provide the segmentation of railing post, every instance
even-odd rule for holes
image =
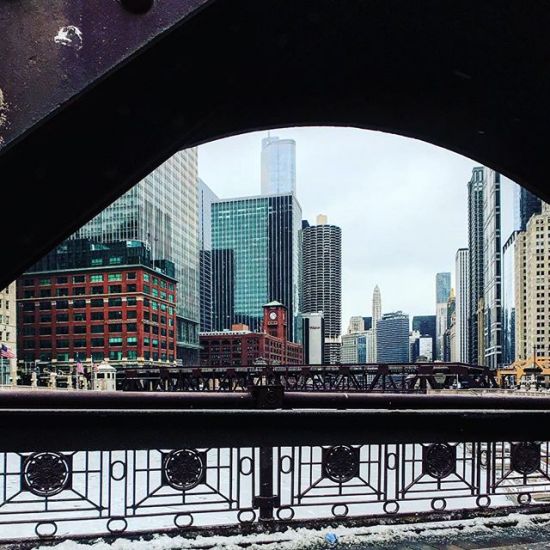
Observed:
[[[259,468],[259,495],[254,498],[253,506],[259,509],[259,520],[262,521],[274,520],[274,507],[279,505],[279,499],[273,493],[273,447],[260,447]]]

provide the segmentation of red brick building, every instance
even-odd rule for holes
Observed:
[[[37,271],[48,266],[44,260],[20,279],[17,286],[18,310],[18,357],[26,362],[38,360],[51,362],[60,366],[73,364],[77,358],[84,363],[99,362],[105,358],[112,366],[174,366],[176,362],[176,283],[175,279],[150,265],[146,251],[137,244],[129,245],[127,255],[122,242],[110,248],[102,246],[100,253],[74,254],[83,263],[88,263],[89,267]],[[57,267],[70,264],[61,262],[57,256]]]
[[[287,320],[287,312],[286,307],[278,302],[272,302],[264,306],[263,327],[263,332],[251,332],[246,325],[233,325],[234,330],[204,333],[200,333],[200,342],[201,346],[200,357],[201,366],[243,366],[257,364],[303,364],[303,350],[301,345],[287,340],[286,336]]]

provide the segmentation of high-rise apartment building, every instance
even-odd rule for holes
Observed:
[[[281,139],[275,136],[269,136],[262,140],[261,165],[261,195],[286,194],[296,194],[296,144],[294,140],[290,139]]]
[[[373,339],[374,357],[374,361],[378,361],[377,350],[378,350],[377,337],[377,322],[381,319],[382,315],[381,293],[378,286],[376,284],[373,292],[372,307],[372,319]]]
[[[212,330],[213,301],[212,290],[212,230],[211,215],[212,203],[218,200],[217,196],[199,177],[198,184],[198,205],[199,227],[199,246],[200,254],[199,258],[200,274],[199,286],[200,294],[200,332],[208,332]]]
[[[179,151],[79,230],[72,238],[89,238],[97,242],[109,242],[133,240],[144,242],[150,250],[153,262],[159,259],[174,262],[178,287],[178,302],[176,306],[178,360],[184,364],[198,364],[198,336],[200,317],[200,302],[199,281],[200,277],[197,149]]]
[[[373,362],[373,334],[372,329],[368,330],[358,331],[342,335],[341,364],[364,364]]]
[[[502,365],[508,365],[515,361],[516,357],[516,317],[517,313],[516,304],[516,241],[519,233],[515,230],[503,246],[502,267]]]
[[[315,313],[305,313],[301,314],[303,325],[302,333],[303,337],[303,342],[304,364],[309,365],[321,365],[325,363],[324,356],[324,320],[322,311]]]
[[[483,204],[483,278],[484,318],[484,336],[485,360],[484,364],[492,369],[497,369],[501,365],[502,347],[501,276],[501,258],[502,254],[501,235],[501,192],[500,175],[493,170],[485,168],[485,178]]]
[[[384,314],[381,319],[377,322],[377,362],[384,363],[409,363],[409,316],[400,311],[396,312]]]
[[[225,265],[233,261],[233,305],[232,322],[225,324],[219,315],[214,323],[215,330],[230,329],[233,322],[247,324],[252,331],[260,329],[263,316],[263,307],[265,303],[275,300],[284,304],[288,311],[287,338],[291,341],[295,340],[296,318],[300,310],[300,281],[299,234],[302,224],[301,207],[293,194],[264,196],[220,200],[212,204],[212,263],[213,281],[225,276],[221,265],[216,264],[218,258]],[[219,308],[221,303],[227,305],[227,301],[220,288],[213,284],[213,309]],[[232,251],[232,260],[228,258],[229,251],[220,255],[219,250]]]
[[[436,358],[440,360],[444,360],[444,334],[448,327],[447,306],[451,288],[451,274],[448,272],[436,273]]]
[[[460,248],[456,254],[455,272],[456,290],[455,337],[454,342],[455,346],[454,355],[456,361],[465,363],[469,362],[469,353],[468,349],[469,333],[468,325],[469,315],[469,299],[470,295],[469,284],[469,250],[466,248]]]
[[[340,362],[341,307],[342,284],[341,279],[341,258],[342,254],[341,245],[342,235],[339,227],[326,223],[326,217],[318,216],[316,225],[302,229],[303,270],[302,285],[302,303],[304,312],[323,312],[325,324],[325,360],[332,365]]]
[[[484,364],[484,354],[479,353],[480,343],[482,348],[484,343],[479,341],[479,306],[484,294],[484,271],[483,254],[484,250],[483,233],[483,203],[485,180],[485,172],[483,167],[474,167],[471,178],[468,184],[468,239],[469,261],[469,293],[470,297],[469,304],[468,324],[469,334],[468,341],[469,363],[474,364]]]
[[[526,359],[534,355],[538,357],[550,357],[550,328],[548,324],[550,313],[550,205],[543,204],[541,214],[535,215],[528,221],[526,231],[517,234],[515,246],[516,250],[515,262],[516,304],[516,359]]]

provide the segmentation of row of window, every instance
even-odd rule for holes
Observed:
[[[106,358],[110,360],[121,360],[125,359],[130,360],[138,360],[138,354],[136,350],[127,350],[124,356],[122,351],[112,350],[106,355],[102,352],[91,352],[91,358],[93,362],[98,363],[102,361]],[[143,356],[145,360],[164,361],[174,362],[174,355],[172,354],[144,351]],[[48,362],[55,358],[59,362],[67,362],[71,359],[75,359],[68,353],[59,353],[52,357],[52,353],[41,353],[39,359]],[[24,354],[24,360],[30,362],[34,361],[35,357],[34,354]],[[79,354],[79,359],[83,361],[87,361],[87,357],[83,356],[85,354]]]
[[[55,292],[55,297],[84,296],[90,294],[119,294],[123,292],[128,293],[137,293],[137,284],[127,284],[125,288],[121,285],[110,285],[106,288],[103,286],[92,286],[88,291],[86,287],[73,287],[71,294],[68,288],[57,288]],[[51,289],[41,289],[38,294],[33,290],[23,290],[23,298],[27,299],[34,298],[44,298],[53,297]],[[163,291],[159,291],[155,288],[151,289],[148,285],[144,285],[144,292],[158,298],[174,302],[174,296]]]
[[[167,312],[172,316],[174,312],[174,307],[145,298],[143,302],[144,307],[151,307],[152,310],[159,310],[163,312]],[[48,310],[52,309],[52,304],[55,304],[57,310],[69,309],[70,304],[68,300],[57,300],[53,302],[46,301],[38,302],[40,310]],[[121,307],[123,302],[122,298],[113,297],[106,300],[109,307]],[[89,299],[90,307],[97,308],[105,306],[105,298]],[[85,299],[76,299],[72,301],[72,307],[77,309],[81,308],[85,308],[87,304]],[[21,303],[23,311],[34,311],[37,303],[29,302]],[[133,306],[137,305],[137,299],[134,297],[126,297],[126,306]]]
[[[175,290],[175,284],[172,282],[167,282],[163,279],[160,279],[147,273],[143,273],[143,282],[150,282],[154,285],[171,290]],[[88,279],[87,275],[75,275],[71,277],[72,284],[86,283],[89,279],[90,282],[104,282],[104,274],[91,274]],[[38,284],[41,286],[47,286],[53,284],[69,284],[69,276],[56,276],[55,278],[49,277],[43,277],[38,279]],[[108,281],[123,281],[123,273],[110,273],[106,276]],[[34,278],[25,278],[23,281],[23,286],[34,286],[36,282]],[[136,280],[137,276],[136,272],[126,272],[126,280]]]
[[[128,346],[137,346],[139,338],[130,336],[126,338],[121,337],[97,338],[90,339],[90,347],[104,347],[107,339],[108,346],[122,346],[125,344]],[[86,339],[76,339],[71,341],[66,339],[55,339],[55,348],[68,348],[72,347],[79,348],[87,348],[88,344]],[[171,346],[175,348],[175,344],[169,346],[167,341],[146,337],[142,339],[144,346],[160,347],[162,349],[167,349]],[[54,341],[50,340],[40,340],[37,346],[41,349],[52,349]],[[23,349],[35,349],[35,344],[33,340],[28,340],[23,343]]]

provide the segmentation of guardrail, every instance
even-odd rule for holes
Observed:
[[[284,393],[268,387],[245,393],[204,394],[190,393],[51,392],[0,393],[0,427],[5,435],[0,441],[0,541],[75,538],[168,531],[191,534],[199,530],[214,532],[247,532],[335,521],[362,524],[453,518],[506,513],[511,510],[550,511],[546,498],[550,489],[550,415],[547,398],[401,395]]]

